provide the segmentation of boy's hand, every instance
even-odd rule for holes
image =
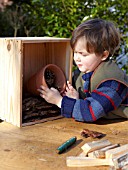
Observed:
[[[40,92],[40,96],[45,99],[48,103],[51,103],[57,105],[59,107],[61,107],[62,96],[60,94],[58,90],[54,88],[50,88],[50,89],[44,86],[40,86],[40,89],[36,89]]]
[[[71,85],[69,81],[67,81],[67,85],[65,95],[71,98],[78,99],[79,99],[79,93],[75,90],[77,89],[74,89],[72,85]]]

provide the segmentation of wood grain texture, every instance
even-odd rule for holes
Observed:
[[[93,151],[95,152],[91,152],[87,155],[90,157],[95,158],[105,158],[105,153],[106,151],[114,148],[119,147],[119,144],[111,144],[111,145],[98,150]]]
[[[23,63],[22,56],[22,50],[21,41],[19,40],[15,40],[13,41],[4,39],[0,39],[0,95],[1,93],[0,102],[1,105],[0,110],[0,115],[1,119],[5,120],[8,122],[10,122],[15,125],[20,126],[21,124],[21,113],[22,87],[22,61]]]
[[[75,156],[77,157],[71,156],[69,157],[67,157],[66,162],[67,166],[72,167],[87,167],[92,166],[90,167],[95,166],[101,166],[105,165],[112,166],[114,165],[111,159],[101,159],[95,158],[83,157],[79,157]]]
[[[109,139],[112,143],[116,143],[117,141],[122,145],[128,143],[128,139],[126,139],[127,129],[128,125],[128,121],[123,120],[123,121],[118,120],[114,120],[112,124],[110,120],[100,120],[94,124],[78,122],[74,121],[74,119],[61,118],[61,119],[56,120],[19,128],[8,123],[4,122],[0,122],[0,170],[107,170],[111,168],[109,166],[81,167],[77,168],[77,167],[71,168],[73,167],[67,167],[66,162],[66,157],[71,156],[75,156],[79,155],[82,151],[81,147],[87,142],[91,142],[93,140],[90,138],[86,139],[81,137],[80,133],[82,128],[88,128],[92,130],[100,131],[106,134],[108,141]],[[60,155],[56,154],[56,149],[66,140],[74,136],[77,136],[77,140],[75,146],[69,149],[64,153]],[[114,128],[119,132],[118,135],[112,134]],[[99,123],[102,122],[102,124]]]
[[[97,140],[99,141],[95,141],[87,143],[86,143],[81,147],[83,151],[84,151],[86,155],[90,152],[95,151],[95,150],[103,148],[112,144],[111,143],[109,140]]]
[[[47,64],[53,63],[54,64],[58,65],[63,71],[66,76],[67,79],[71,79],[72,61],[72,52],[70,46],[70,39],[66,38],[42,37],[19,37],[15,38],[0,38],[0,92],[1,96],[0,101],[1,106],[0,109],[0,118],[19,127],[23,126],[22,125],[22,96],[24,92],[26,89],[26,83],[30,77]]]
[[[119,147],[106,151],[105,154],[106,158],[113,158],[121,155],[122,154],[128,153],[128,144],[124,144],[126,145],[123,145]]]

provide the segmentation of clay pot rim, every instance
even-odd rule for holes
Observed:
[[[66,88],[66,79],[65,75],[63,71],[60,67],[55,64],[48,64],[44,66],[36,73],[30,78],[29,79],[27,83],[27,91],[32,94],[35,95],[40,95],[39,91],[36,90],[39,89],[41,85],[42,85],[49,88],[47,84],[46,85],[45,77],[45,73],[46,69],[48,69],[54,72],[56,76],[55,85],[61,90],[59,91],[62,96]],[[60,73],[61,74],[56,74],[56,73]]]
[[[55,69],[59,71],[62,77],[60,78],[62,79],[64,83],[63,82],[63,87],[60,88],[63,89],[59,92],[62,93],[65,91],[66,85],[66,78],[62,70],[58,65],[54,64],[48,64],[44,66],[43,69],[43,73],[42,71],[43,75],[43,80],[42,84],[46,87],[48,87],[48,86],[45,80],[45,75],[44,77],[46,69],[54,70],[55,70]],[[52,68],[53,68],[54,69],[52,69]],[[54,72],[54,71],[53,70],[53,72]]]

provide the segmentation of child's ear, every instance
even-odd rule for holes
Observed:
[[[109,53],[106,49],[103,53],[102,57],[102,61],[106,60],[108,58],[109,54]]]

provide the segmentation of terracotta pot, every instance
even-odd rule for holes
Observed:
[[[53,64],[49,64],[47,65],[40,70],[28,80],[27,85],[27,91],[32,94],[35,95],[39,95],[39,92],[36,90],[42,85],[46,87],[53,87],[58,89],[61,94],[65,91],[66,85],[66,79],[64,74],[62,70],[57,65]]]

